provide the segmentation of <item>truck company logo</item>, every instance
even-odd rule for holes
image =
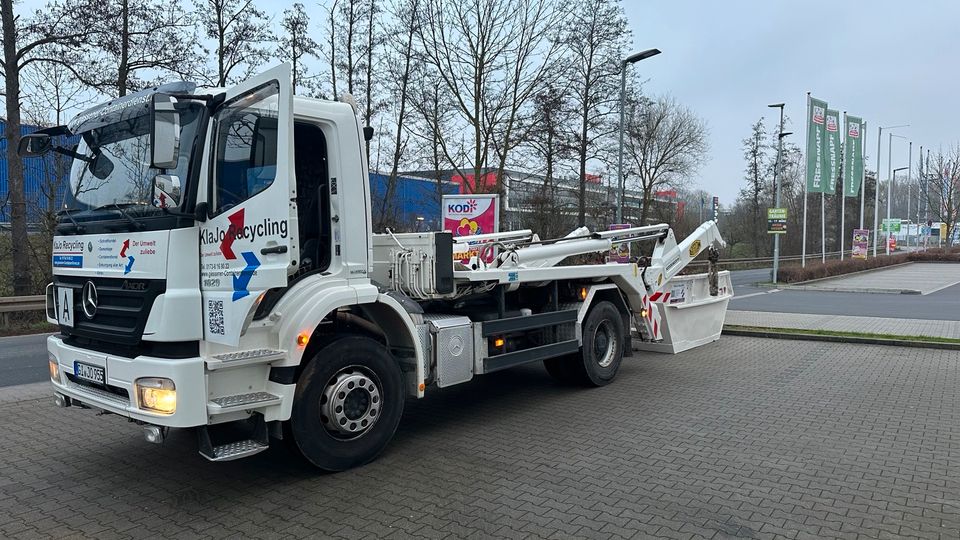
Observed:
[[[476,199],[469,199],[468,201],[462,202],[448,203],[447,208],[447,212],[450,214],[470,214],[475,212],[478,206]]]
[[[260,223],[245,225],[244,209],[241,209],[228,217],[229,225],[226,230],[217,227],[213,230],[202,230],[200,239],[202,245],[220,243],[220,250],[225,259],[232,260],[237,258],[232,248],[234,241],[243,239],[252,241],[262,237],[277,236],[281,238],[287,238],[288,232],[287,220],[277,221],[265,217]]]
[[[817,124],[824,124],[825,120],[825,107],[818,105],[812,105],[812,121]]]
[[[81,268],[83,265],[83,258],[84,242],[81,240],[57,239],[53,243],[52,263],[54,267],[61,268]]]

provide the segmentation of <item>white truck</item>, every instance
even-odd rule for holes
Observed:
[[[146,439],[160,444],[171,428],[195,428],[202,456],[215,461],[236,459],[267,449],[271,439],[282,439],[319,469],[338,471],[370,462],[385,448],[398,426],[406,397],[421,398],[432,389],[466,382],[476,376],[540,360],[555,379],[599,387],[612,381],[633,343],[664,346],[665,309],[675,308],[673,335],[687,335],[685,348],[717,339],[731,287],[726,273],[699,276],[679,304],[666,304],[671,280],[694,256],[722,241],[714,222],[705,223],[679,246],[666,224],[595,233],[582,228],[561,239],[542,240],[528,230],[456,239],[449,233],[373,234],[365,141],[373,132],[360,126],[352,104],[292,96],[290,66],[280,65],[234,88],[200,91],[191,83],[173,83],[142,91],[90,109],[66,125],[23,137],[19,150],[24,157],[55,151],[73,157],[70,180],[53,245],[54,282],[47,287],[47,317],[60,331],[48,339],[50,375],[57,405],[91,408],[119,415],[143,427]],[[656,243],[646,263],[556,265],[570,255],[607,252],[617,244],[642,241]],[[465,265],[453,260],[454,242],[477,244],[484,253]],[[62,148],[52,142],[60,134],[80,137],[76,148]]]

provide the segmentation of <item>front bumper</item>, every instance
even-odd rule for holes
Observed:
[[[204,359],[197,357],[182,359],[159,358],[146,356],[128,358],[85,350],[65,344],[59,336],[50,336],[47,341],[48,352],[57,359],[60,370],[60,380],[51,380],[56,392],[87,405],[136,420],[161,426],[182,428],[207,425],[206,403],[207,399]],[[177,405],[173,414],[162,414],[138,408],[135,381],[144,377],[163,377],[174,381],[177,393]],[[104,368],[108,389],[83,384],[70,379],[76,361]]]

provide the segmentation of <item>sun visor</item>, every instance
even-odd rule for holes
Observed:
[[[68,125],[69,131],[75,135],[125,120],[139,117],[148,114],[152,95],[157,93],[174,94],[192,94],[197,86],[194,82],[177,82],[149,88],[111,101],[91,108],[76,116]]]

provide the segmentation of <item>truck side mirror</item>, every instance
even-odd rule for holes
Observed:
[[[52,147],[52,139],[48,134],[42,133],[33,133],[21,136],[18,146],[18,155],[21,157],[34,157],[41,156],[49,151]]]
[[[178,176],[174,175],[159,174],[154,177],[153,184],[153,196],[152,198],[153,206],[163,209],[172,209],[177,208],[181,205],[182,197],[181,184]]]
[[[172,96],[160,93],[152,95],[151,108],[151,168],[168,169],[176,168],[178,161],[178,155],[180,139],[180,125],[179,112],[175,107],[177,100]]]

